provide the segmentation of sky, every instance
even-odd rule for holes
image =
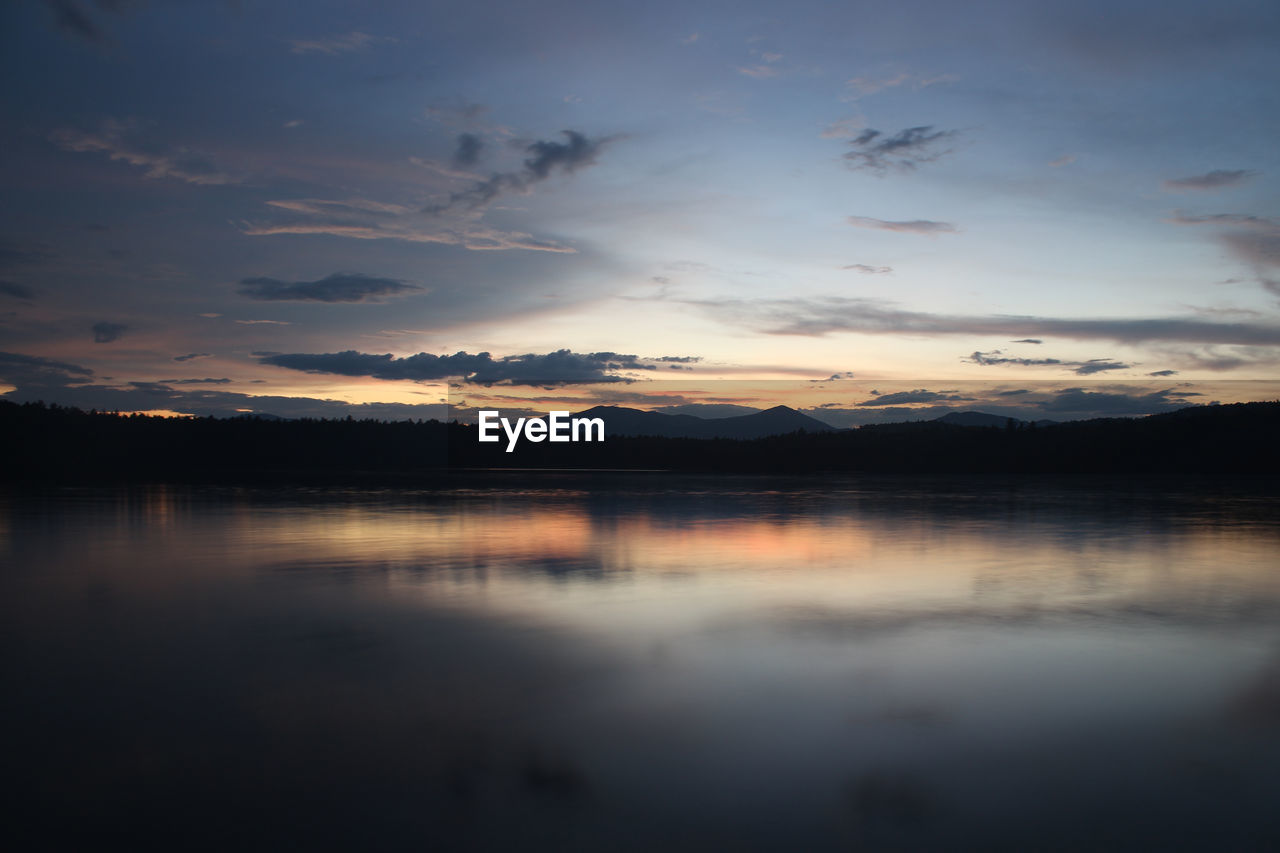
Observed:
[[[0,172],[0,398],[112,410],[225,415],[436,417],[443,405],[584,408],[594,401],[718,414],[787,402],[841,426],[970,409],[1053,418],[1146,414],[1194,404],[1280,398],[1280,6],[1272,2],[892,2],[364,2],[18,0],[0,6],[4,154]]]

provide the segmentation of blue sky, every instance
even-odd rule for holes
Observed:
[[[1182,402],[1269,396],[1280,358],[1280,9],[1272,3],[604,3],[166,3],[119,0],[24,0],[1,10],[5,155],[0,167],[0,389],[7,397],[130,410],[423,416],[445,396],[448,375],[476,400],[495,388],[526,395],[590,384],[687,402],[716,380],[804,382],[836,375],[868,385],[827,385],[801,406],[856,410],[872,388],[940,394],[959,381],[1005,391],[1034,384],[1047,401],[1076,387],[1130,398],[1132,415]]]

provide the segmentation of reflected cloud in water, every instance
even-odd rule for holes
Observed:
[[[6,725],[25,736],[13,756],[22,829],[70,845],[107,838],[207,846],[283,843],[373,848],[419,843],[477,849],[806,849],[889,848],[1076,849],[1101,846],[1219,849],[1280,841],[1271,801],[1280,793],[1277,652],[1280,647],[1279,504],[1266,493],[1202,484],[1183,490],[955,482],[886,483],[562,477],[534,489],[499,479],[434,490],[68,490],[8,498],[0,517],[4,555]]]

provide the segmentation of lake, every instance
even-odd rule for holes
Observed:
[[[1280,491],[1254,483],[1070,481],[790,479],[510,472],[461,478],[419,489],[222,487],[16,488],[0,492],[4,692],[10,835],[25,849],[106,846],[227,849],[237,847],[610,850],[1081,849],[1280,849]]]

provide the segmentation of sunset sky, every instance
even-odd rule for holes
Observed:
[[[133,411],[432,417],[451,390],[455,402],[527,398],[529,405],[793,404],[850,423],[956,408],[1067,415],[1142,414],[1199,402],[1280,397],[1280,117],[1280,4],[1267,2],[521,3],[19,0],[0,9],[4,152],[0,180],[0,398]]]

